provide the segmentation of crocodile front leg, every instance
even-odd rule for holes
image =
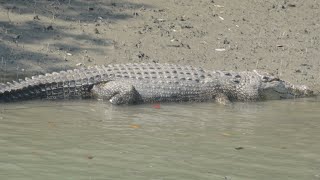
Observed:
[[[134,104],[138,103],[142,101],[140,95],[137,91],[134,86],[125,82],[111,81],[110,82],[98,84],[93,87],[91,91],[93,95],[97,97],[105,100],[109,100],[112,104],[118,105],[123,104]]]
[[[216,102],[223,105],[227,105],[231,103],[229,98],[224,94],[222,93],[220,93],[216,95],[215,98],[215,102]]]

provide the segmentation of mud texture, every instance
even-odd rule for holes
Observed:
[[[78,66],[88,66],[99,64],[145,62],[174,63],[178,64],[200,66],[208,69],[241,71],[257,69],[272,73],[293,83],[308,85],[317,92],[320,90],[320,1],[312,0],[271,0],[263,1],[241,0],[108,0],[37,0],[33,1],[17,0],[5,0],[0,2],[0,81],[21,78],[25,76],[68,69]]]

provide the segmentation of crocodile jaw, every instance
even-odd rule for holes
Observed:
[[[263,83],[261,86],[260,94],[262,99],[268,100],[277,99],[291,99],[295,98],[310,97],[315,95],[311,89],[304,85],[294,85],[288,82],[287,82],[280,80],[279,81],[275,81]]]

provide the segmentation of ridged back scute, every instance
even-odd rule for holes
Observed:
[[[107,75],[102,67],[95,66],[97,67],[90,67],[86,68],[63,71],[50,73],[46,73],[45,75],[32,76],[32,78],[25,78],[25,80],[19,80],[19,82],[13,81],[6,84],[2,83],[0,85],[0,101],[9,101],[21,99],[30,99],[38,97],[39,98],[58,97],[65,98],[71,96],[81,96],[87,93],[88,89],[95,84],[107,79]]]
[[[101,67],[105,72],[108,76],[109,79],[131,79],[135,80],[154,81],[162,82],[167,83],[196,83],[203,82],[206,77],[211,76],[206,71],[201,68],[195,68],[191,66],[184,66],[169,64],[164,64],[150,63],[146,64],[144,63],[138,64],[134,63],[132,64],[119,64],[104,66]]]

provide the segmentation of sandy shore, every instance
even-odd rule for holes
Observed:
[[[320,91],[320,78],[319,74],[320,66],[320,1],[308,0],[303,1],[293,0],[270,0],[266,1],[238,0],[135,0],[128,1],[116,0],[50,0],[36,1],[10,0],[0,2],[0,80],[21,78],[27,75],[63,70],[83,65],[88,66],[98,64],[145,62],[174,63],[201,66],[209,69],[242,71],[257,69],[272,73],[293,83],[308,85],[316,91]]]

